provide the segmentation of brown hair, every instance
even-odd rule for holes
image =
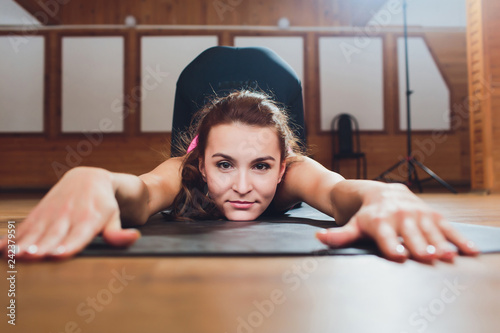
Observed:
[[[217,208],[214,203],[207,195],[206,185],[199,169],[199,157],[203,159],[210,129],[217,125],[239,123],[251,126],[264,127],[271,127],[275,129],[278,136],[282,161],[286,161],[287,166],[302,155],[298,142],[289,125],[289,119],[284,109],[279,107],[269,96],[263,93],[246,90],[231,93],[224,97],[216,98],[195,114],[190,131],[181,139],[185,146],[180,148],[187,154],[182,164],[182,186],[173,203],[171,214],[172,218],[185,220],[223,218],[222,214]],[[187,153],[188,144],[197,136],[197,146]]]

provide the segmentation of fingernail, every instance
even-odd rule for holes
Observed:
[[[324,237],[326,236],[328,232],[327,229],[324,229],[317,231],[315,235],[316,238],[321,241],[324,241]]]
[[[327,234],[328,232],[328,230],[327,229],[323,229],[319,231],[318,230],[317,234]]]
[[[27,253],[32,254],[32,255],[37,253],[38,251],[38,246],[34,244],[30,245],[27,249]]]
[[[435,246],[431,245],[428,245],[426,248],[427,255],[428,254],[433,255],[436,253],[436,249]]]
[[[65,247],[61,245],[62,246],[59,246],[54,250],[50,253],[53,255],[61,255],[65,253],[66,252],[66,248]]]
[[[405,252],[405,247],[401,244],[400,244],[396,246],[396,253],[399,254],[404,254]]]
[[[466,245],[468,248],[476,252],[479,252],[479,250],[476,246],[474,242],[470,241],[468,241]]]

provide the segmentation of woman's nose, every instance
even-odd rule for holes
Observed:
[[[238,173],[235,178],[233,184],[232,189],[240,194],[246,194],[252,190],[253,188],[251,180],[251,177],[245,172],[238,172]]]

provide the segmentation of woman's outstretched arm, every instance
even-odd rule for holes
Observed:
[[[127,174],[113,173],[103,169],[87,167],[77,167],[67,172],[30,213],[17,230],[15,239],[19,250],[15,258],[33,260],[49,257],[63,258],[70,257],[81,251],[95,236],[101,233],[106,242],[115,246],[129,246],[141,235],[134,229],[125,229],[121,227],[145,224],[149,216],[171,205],[180,188],[180,168],[183,158],[173,158],[166,161],[152,171],[139,177]],[[1,239],[0,250],[7,254],[7,239]]]
[[[374,240],[383,254],[389,259],[401,262],[410,256],[418,261],[431,262],[436,259],[451,261],[457,253],[447,242],[453,243],[463,254],[472,255],[479,253],[473,244],[458,233],[442,216],[427,205],[404,185],[398,184],[389,184],[366,180],[347,180],[309,158],[292,164],[287,171],[284,181],[277,194],[277,204],[285,206],[298,201],[303,201],[336,219],[336,223],[342,227],[325,230],[317,235],[320,241],[333,247],[345,246],[362,238],[370,238]]]

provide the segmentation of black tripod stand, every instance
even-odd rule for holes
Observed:
[[[389,182],[399,182],[386,177],[391,172],[402,165],[406,164],[407,168],[407,180],[402,182],[410,188],[413,184],[416,184],[420,192],[422,192],[421,182],[434,179],[453,193],[457,193],[458,192],[431,170],[420,162],[415,159],[412,155],[411,122],[410,101],[410,96],[413,92],[410,90],[409,75],[408,44],[407,21],[407,0],[403,0],[403,7],[404,29],[405,53],[406,79],[406,95],[407,117],[407,156],[395,164],[378,176],[375,180],[383,180]],[[419,180],[416,167],[420,168],[431,177],[421,180]]]

